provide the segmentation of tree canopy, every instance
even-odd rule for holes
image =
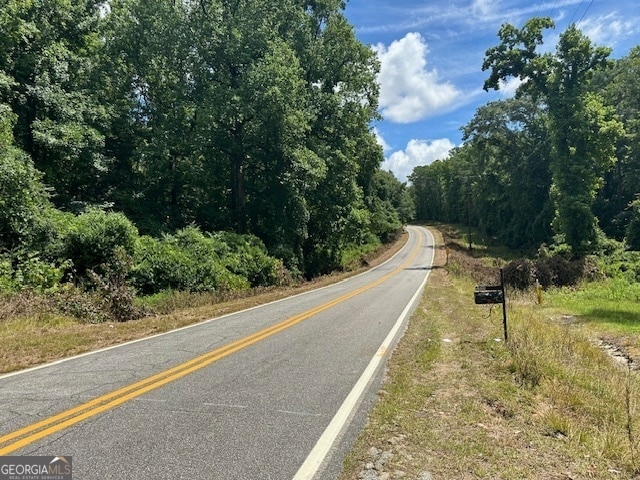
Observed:
[[[636,138],[638,93],[635,82],[630,80],[637,68],[637,48],[629,57],[615,61],[609,59],[610,48],[595,46],[574,24],[561,33],[554,52],[542,47],[544,30],[555,26],[549,18],[532,18],[521,29],[505,23],[498,33],[500,43],[487,51],[482,68],[490,73],[483,88],[498,89],[508,80],[517,79],[520,83],[515,98],[493,102],[478,109],[473,119],[463,129],[464,145],[453,151],[448,159],[415,169],[411,179],[416,201],[418,218],[472,224],[513,247],[536,247],[543,243],[566,244],[575,256],[596,252],[601,246],[605,233],[618,240],[624,240],[626,226],[638,208],[628,208],[637,193],[637,183],[631,185],[638,172],[638,150]]]
[[[592,210],[596,196],[603,183],[603,176],[615,163],[615,145],[623,131],[622,124],[615,119],[613,108],[605,106],[601,95],[589,89],[595,71],[608,67],[609,48],[593,46],[590,40],[573,25],[560,35],[555,54],[536,52],[542,41],[542,30],[555,26],[549,18],[535,18],[530,20],[519,30],[510,25],[503,25],[498,34],[501,44],[488,50],[482,70],[492,70],[484,89],[499,89],[501,81],[515,76],[524,82],[518,91],[544,102],[550,123],[549,136],[552,147],[549,167],[552,174],[552,196],[555,209],[554,230],[561,235],[576,254],[590,253],[598,249],[598,225]]]
[[[291,270],[311,276],[339,266],[344,250],[394,237],[411,208],[398,200],[406,186],[387,177],[388,188],[380,186],[382,153],[371,127],[377,117],[378,63],[374,52],[356,39],[353,28],[343,14],[343,1],[253,0],[126,0],[69,2],[64,0],[4,0],[0,16],[0,145],[3,171],[22,171],[34,195],[30,201],[12,196],[13,216],[32,211],[41,200],[63,211],[79,213],[90,207],[107,208],[125,214],[142,234],[160,236],[194,225],[206,232],[227,231],[258,236],[271,253],[281,258]],[[18,231],[32,229],[12,219],[0,234],[2,244],[11,245],[25,236]]]

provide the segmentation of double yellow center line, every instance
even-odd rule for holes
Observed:
[[[39,440],[101,413],[186,376],[236,352],[297,324],[377,286],[396,275],[415,259],[422,243],[422,233],[420,238],[410,257],[398,268],[372,283],[319,306],[289,318],[281,322],[174,367],[104,395],[38,422],[0,437],[0,456],[6,455]]]

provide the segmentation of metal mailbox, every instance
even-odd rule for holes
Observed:
[[[508,340],[508,336],[507,313],[505,293],[503,269],[500,269],[500,285],[488,286],[479,285],[475,287],[474,296],[475,304],[485,305],[502,304],[503,316],[503,321],[504,339],[506,343]]]
[[[476,286],[474,293],[475,304],[497,304],[504,303],[504,292],[502,284],[497,286]]]

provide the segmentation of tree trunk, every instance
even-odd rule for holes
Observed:
[[[245,158],[242,139],[243,131],[243,125],[240,121],[235,127],[232,135],[234,143],[231,150],[231,208],[234,226],[238,233],[247,233],[246,202],[245,179],[244,174]]]

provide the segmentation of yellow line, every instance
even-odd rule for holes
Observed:
[[[6,455],[32,443],[124,403],[203,368],[221,359],[295,325],[341,303],[377,286],[396,275],[410,263],[418,254],[422,239],[421,233],[416,247],[408,259],[396,269],[372,283],[312,309],[289,318],[281,322],[167,370],[151,376],[122,388],[101,396],[41,421],[33,424],[0,437],[0,445],[6,445],[0,449],[0,456]]]

